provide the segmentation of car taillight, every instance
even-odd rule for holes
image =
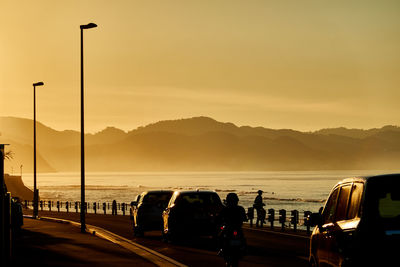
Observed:
[[[238,232],[236,231],[234,231],[233,234],[235,236],[237,236]]]

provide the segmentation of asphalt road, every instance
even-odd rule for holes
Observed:
[[[182,240],[172,244],[163,242],[161,238],[161,231],[146,232],[144,237],[133,237],[132,223],[128,216],[116,215],[118,216],[95,214],[87,214],[86,219],[86,223],[103,228],[147,247],[189,266],[224,266],[224,261],[217,254],[215,245],[210,238],[195,238]],[[307,261],[309,242],[308,236],[301,234],[295,234],[291,232],[280,233],[279,231],[273,231],[245,228],[245,235],[248,245],[248,254],[240,261],[240,266],[269,266],[273,267],[278,266],[308,266]],[[44,216],[60,218],[76,221],[80,220],[80,213],[72,213],[40,211],[38,216]],[[29,209],[24,212],[29,215]]]

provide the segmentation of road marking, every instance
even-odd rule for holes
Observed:
[[[142,257],[159,266],[165,266],[170,267],[174,266],[183,267],[188,267],[185,265],[153,250],[116,234],[99,227],[86,224],[87,228],[86,231],[89,233],[119,245],[132,252]],[[77,222],[72,221],[63,219],[48,217],[39,217],[40,220],[69,224],[80,228],[81,224]],[[25,215],[23,217],[32,218],[34,217]]]
[[[101,228],[91,225],[87,225],[87,229],[91,232],[95,231],[95,234],[101,237],[119,245],[147,259],[151,261],[159,266],[172,266],[187,267],[187,266],[172,259],[151,249],[111,232]]]

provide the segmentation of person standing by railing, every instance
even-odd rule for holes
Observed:
[[[266,205],[263,203],[262,196],[263,191],[262,190],[258,190],[258,194],[255,198],[253,206],[255,210],[256,208],[257,214],[256,227],[262,226],[264,222],[265,218],[265,209],[262,207]]]
[[[116,200],[113,200],[112,205],[112,215],[117,215],[117,205]]]

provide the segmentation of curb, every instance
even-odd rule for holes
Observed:
[[[187,266],[155,251],[123,237],[99,227],[91,225],[86,224],[86,232],[90,234],[95,235],[106,240],[116,244],[136,254],[153,263],[158,266],[165,266],[170,267],[174,266],[183,267],[187,267]],[[48,217],[40,217],[39,220],[73,225],[73,226],[81,228],[81,224],[77,222],[72,221],[63,219]],[[24,214],[24,218],[34,219],[33,216],[25,215]]]

